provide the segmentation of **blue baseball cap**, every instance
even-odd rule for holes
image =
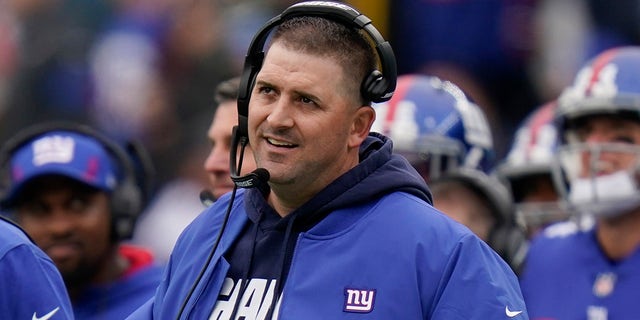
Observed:
[[[32,139],[15,150],[10,160],[10,186],[3,203],[10,206],[17,198],[26,184],[36,178],[45,175],[61,175],[107,192],[113,191],[117,184],[117,174],[111,157],[108,150],[95,138],[75,132],[61,130],[48,132]]]

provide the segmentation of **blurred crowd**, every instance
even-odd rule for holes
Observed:
[[[154,167],[152,195],[164,194],[186,202],[184,194],[190,194],[194,209],[200,203],[194,190],[202,190],[208,182],[201,166],[210,148],[206,135],[215,107],[213,90],[221,81],[240,74],[245,53],[252,36],[261,25],[295,1],[287,0],[260,1],[256,0],[5,0],[0,3],[0,142],[27,125],[53,119],[71,120],[87,123],[115,139],[140,141],[149,152]],[[597,53],[609,47],[638,43],[640,39],[640,5],[637,1],[569,0],[527,0],[439,1],[395,0],[391,1],[347,1],[372,18],[392,44],[397,58],[399,74],[418,73],[432,75],[455,83],[481,107],[487,116],[493,136],[496,159],[501,159],[507,152],[519,123],[538,106],[555,98],[571,81],[579,66]],[[173,193],[165,188],[176,188]]]
[[[183,159],[193,155],[204,157],[206,147],[205,130],[212,112],[212,90],[221,80],[239,74],[246,49],[254,32],[268,19],[295,1],[155,0],[6,0],[0,4],[0,139],[4,139],[26,125],[54,118],[78,120],[90,123],[116,137],[141,139],[150,152],[157,168],[157,181],[161,184],[180,174]],[[350,1],[365,14],[381,21],[375,21],[390,40],[397,55],[399,73],[419,72],[437,76],[457,84],[485,109],[493,127],[498,157],[505,153],[515,126],[535,106],[559,94],[581,64],[594,54],[608,47],[638,42],[638,29],[636,1],[618,1],[611,3],[595,0],[546,1],[542,0],[430,1],[401,0],[377,2]]]

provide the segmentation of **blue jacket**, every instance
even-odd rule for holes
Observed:
[[[51,259],[31,241],[22,230],[1,218],[0,219],[0,319],[37,319],[44,318],[53,320],[60,319],[73,319],[73,313],[64,283],[60,274]],[[50,318],[45,316],[51,314]]]
[[[466,228],[439,212],[430,205],[430,194],[423,180],[403,158],[392,154],[392,143],[383,136],[373,134],[361,148],[361,163],[334,182],[294,213],[301,215],[299,220],[309,219],[322,212],[330,212],[307,230],[298,235],[289,271],[280,300],[279,319],[528,319],[516,277],[506,263],[489,247]],[[225,230],[210,262],[206,262],[222,225],[224,213],[230,201],[230,195],[224,196],[186,228],[176,244],[164,276],[155,297],[140,308],[129,319],[176,319],[182,305],[186,302],[181,319],[208,319],[221,291],[230,264],[221,256],[232,244],[255,213],[266,210],[266,202],[256,189],[238,192]],[[202,270],[202,278],[195,282]]]

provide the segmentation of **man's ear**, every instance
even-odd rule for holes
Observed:
[[[369,133],[372,125],[376,117],[374,109],[370,106],[361,106],[356,112],[354,116],[350,134],[349,147],[359,147],[361,143],[365,140]]]

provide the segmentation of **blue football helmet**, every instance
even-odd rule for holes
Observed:
[[[440,176],[444,173],[459,167],[472,168],[487,172],[492,168],[494,156],[491,132],[484,113],[475,103],[471,102],[458,86],[448,81],[444,81],[436,77],[414,74],[398,76],[396,91],[391,100],[374,105],[376,117],[371,130],[381,133],[391,138],[394,145],[394,151],[406,157],[428,182]]]
[[[640,141],[635,141],[630,133],[618,132],[615,137],[610,137],[596,141],[585,139],[584,131],[594,124],[590,122],[595,117],[619,121],[636,121],[640,124],[640,47],[636,46],[614,48],[603,52],[590,61],[578,72],[572,85],[565,89],[559,99],[556,117],[560,131],[559,158],[563,169],[555,174],[566,198],[580,213],[598,216],[615,216],[640,208],[640,190],[638,186],[638,180],[640,164]],[[619,129],[619,124],[608,130]]]
[[[532,235],[549,224],[570,218],[569,212],[562,201],[553,178],[553,168],[558,165],[555,157],[558,144],[557,129],[554,120],[554,116],[557,106],[556,102],[552,101],[537,108],[527,116],[516,132],[510,149],[506,157],[497,167],[495,173],[509,189],[515,202],[516,218]]]

